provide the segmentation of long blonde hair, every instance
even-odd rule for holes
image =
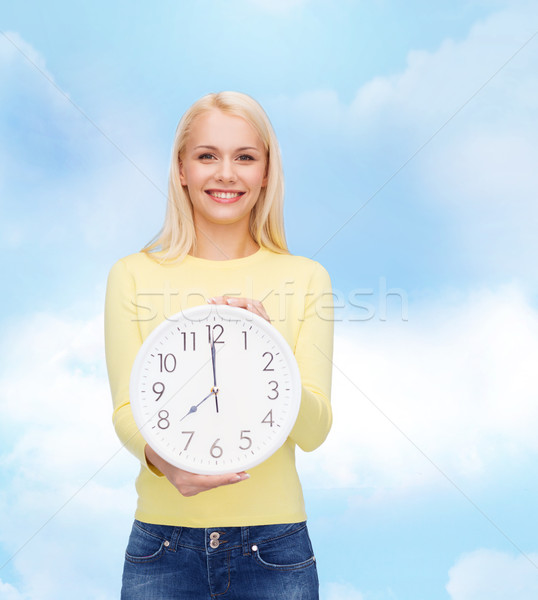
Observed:
[[[194,226],[192,205],[187,189],[181,185],[179,173],[179,159],[184,151],[193,121],[200,115],[213,109],[218,109],[227,114],[242,117],[256,130],[264,145],[267,161],[267,185],[261,191],[258,199],[251,212],[249,226],[250,234],[258,245],[279,253],[288,253],[285,236],[283,215],[284,181],[279,145],[272,126],[262,107],[250,96],[237,92],[220,92],[206,95],[193,104],[182,117],[177,128],[173,146],[169,178],[167,210],[162,230],[142,251],[164,260],[180,261],[196,247],[196,234]]]

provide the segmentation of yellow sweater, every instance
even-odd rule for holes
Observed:
[[[265,525],[301,521],[306,518],[302,491],[295,465],[295,445],[306,451],[315,450],[325,439],[331,426],[330,389],[331,385],[333,329],[331,288],[329,276],[323,267],[310,259],[260,249],[254,254],[245,258],[222,261],[213,261],[187,256],[182,262],[160,264],[142,252],[119,260],[111,269],[108,280],[105,311],[106,358],[114,408],[113,423],[120,440],[142,463],[136,486],[138,494],[137,519],[148,523],[194,527]],[[262,301],[272,323],[285,338],[294,352],[300,370],[303,389],[298,419],[285,444],[267,460],[249,471],[250,479],[235,485],[223,486],[188,498],[184,497],[157,471],[147,465],[144,453],[145,442],[134,423],[129,401],[129,378],[134,359],[142,343],[151,331],[166,318],[182,310],[205,303],[209,297],[223,295],[253,298]]]

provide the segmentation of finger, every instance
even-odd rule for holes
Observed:
[[[207,301],[208,304],[226,304],[226,297],[224,296],[216,296],[214,297],[208,298]]]
[[[247,304],[247,309],[251,311],[251,312],[255,312],[260,316],[269,322],[270,322],[270,319],[263,305],[260,301],[254,300],[251,303]]]
[[[260,301],[248,298],[244,298],[228,297],[224,296],[223,298],[228,305],[243,308],[261,317],[270,322],[270,319],[261,302]]]
[[[245,480],[251,477],[245,472],[231,474],[212,476],[189,473],[184,471],[181,480],[174,483],[175,486],[182,495],[186,497],[191,497],[198,494],[221,486],[234,484]]]
[[[212,475],[198,476],[204,479],[200,483],[206,490],[221,486],[226,485],[237,483],[249,479],[250,475],[244,471],[239,473],[220,475]]]
[[[225,296],[216,296],[208,299],[207,302],[211,304],[227,304],[233,306],[242,308],[247,309],[247,305],[249,302],[253,302],[253,300],[241,297],[229,296],[223,295]]]

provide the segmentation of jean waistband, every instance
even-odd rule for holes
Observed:
[[[284,537],[306,527],[306,522],[265,525],[236,527],[223,527],[197,528],[152,524],[135,520],[135,525],[150,535],[160,538],[168,549],[173,550],[181,546],[208,553],[214,553],[229,550],[233,548],[242,548],[243,554],[250,554],[253,545]]]

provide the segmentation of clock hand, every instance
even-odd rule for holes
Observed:
[[[216,357],[215,344],[212,331],[211,333],[210,343],[211,347],[211,354],[213,372],[214,384],[213,390],[218,390],[217,386],[216,377]],[[219,413],[218,402],[218,396],[216,391],[215,396],[216,412]]]
[[[213,395],[214,395],[218,392],[218,388],[212,388],[211,392],[203,399],[197,404],[192,406],[191,407],[187,414],[183,416],[180,420],[181,421],[187,417],[189,415],[197,411],[198,407],[209,398]]]

